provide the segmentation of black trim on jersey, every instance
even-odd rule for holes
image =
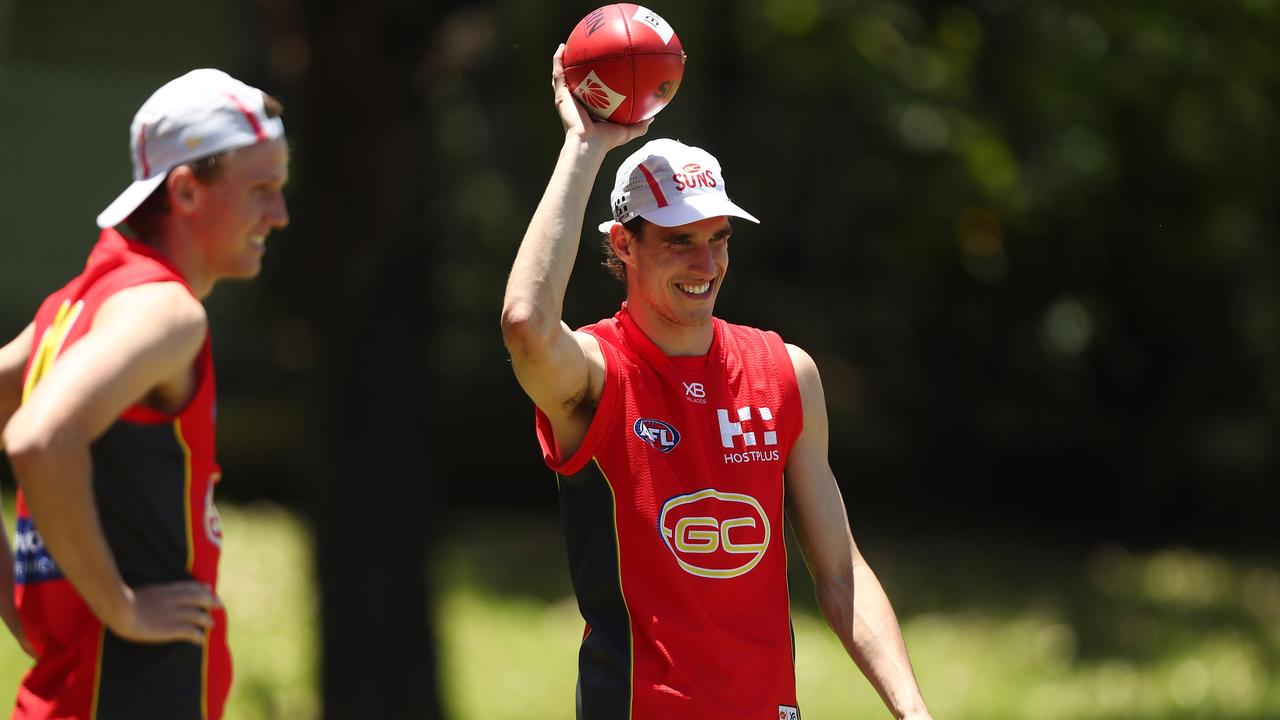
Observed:
[[[124,581],[131,586],[143,585],[190,578],[187,567],[187,456],[179,440],[173,423],[148,425],[117,421],[91,447],[95,497],[104,533]]]
[[[573,476],[558,475],[562,525],[567,543],[570,571],[580,610],[590,629],[580,648],[576,716],[578,720],[626,720],[630,717],[632,696],[632,639],[629,615],[622,592],[618,558],[618,544],[614,513],[614,497],[607,480],[595,462],[591,462]]]
[[[96,720],[201,720],[204,716],[202,707],[203,649],[191,643],[181,642],[162,644],[136,644],[121,639],[104,629],[99,681]]]

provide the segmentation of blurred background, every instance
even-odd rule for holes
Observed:
[[[703,146],[720,156],[732,196],[764,222],[738,225],[718,316],[776,330],[817,359],[830,405],[833,462],[859,543],[896,603],[926,700],[941,718],[1280,718],[1280,452],[1280,175],[1280,1],[1088,2],[997,0],[710,0],[649,6],[673,24],[689,57],[680,92],[649,132]],[[44,296],[78,271],[96,235],[93,218],[129,181],[127,129],[134,110],[158,85],[193,67],[218,66],[282,99],[292,150],[291,227],[273,236],[259,281],[220,286],[209,300],[219,374],[225,588],[238,671],[229,718],[571,718],[576,646],[581,630],[564,563],[553,475],[540,463],[529,404],[513,379],[497,325],[506,273],[563,139],[549,91],[550,54],[594,3],[558,1],[414,2],[0,0],[0,222],[8,229],[0,258],[0,337],[20,333]],[[889,716],[820,620],[803,566],[792,553],[800,704],[807,718]],[[564,317],[574,327],[615,312],[623,289],[602,270],[594,233],[585,234]],[[25,664],[14,643],[0,639],[0,701],[10,697]],[[608,217],[608,180],[597,183],[588,226]],[[605,162],[609,178],[629,147]]]

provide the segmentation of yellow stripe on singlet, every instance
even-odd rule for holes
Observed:
[[[99,630],[98,635],[97,651],[94,669],[94,676],[92,697],[89,720],[96,720],[98,716],[98,710],[103,664],[103,654],[105,643],[105,637],[106,629],[103,625]]]
[[[618,507],[617,498],[612,484],[599,462],[598,458],[594,457],[592,459],[610,491],[613,508],[613,518],[615,541],[615,548],[618,567],[618,576],[619,590],[627,615],[627,622],[629,641],[629,651],[628,718],[634,717],[634,688],[635,666],[635,641],[632,621],[625,591],[623,585],[621,559],[621,545],[618,527]]]
[[[184,478],[184,521],[187,550],[186,569],[189,575],[194,575],[195,549],[191,499],[192,495],[193,473],[191,452],[183,434],[181,420],[174,419],[174,431],[177,441],[183,452]],[[205,640],[201,649],[200,697],[200,720],[206,720],[208,715],[208,676],[209,648],[212,628],[205,631]]]
[[[187,548],[186,569],[189,574],[193,573],[194,565],[194,545],[191,496],[192,488],[192,470],[191,451],[183,435],[180,419],[175,419],[173,427],[176,439],[183,452],[183,471],[184,475],[183,486],[184,506],[183,510],[184,518],[185,536]]]
[[[63,346],[68,335],[84,308],[84,301],[77,301],[73,306],[68,298],[60,305],[51,324],[46,328],[40,339],[23,384],[22,402],[25,403],[41,379],[51,369]]]
[[[208,716],[208,668],[209,650],[212,632],[212,627],[205,631],[205,640],[201,649],[202,650],[200,684],[201,689],[200,696],[200,716],[201,720],[207,720]]]

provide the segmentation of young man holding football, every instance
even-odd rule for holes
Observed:
[[[890,602],[851,537],[844,506],[827,457],[827,417],[820,377],[811,356],[768,332],[726,323],[713,316],[714,301],[728,269],[729,217],[756,220],[728,199],[717,160],[704,151],[669,140],[651,141],[622,163],[611,198],[615,217],[600,227],[626,284],[626,302],[614,317],[573,332],[561,320],[563,301],[579,242],[589,193],[607,152],[647,132],[648,122],[630,126],[592,122],[565,86],[561,49],[553,59],[553,88],[566,137],[555,170],[519,248],[506,290],[501,326],[518,381],[537,407],[537,430],[547,464],[557,472],[573,583],[587,628],[580,650],[577,713],[588,720],[671,718],[726,720],[798,718],[783,534],[783,506],[815,581],[821,613],[897,718],[929,719]]]

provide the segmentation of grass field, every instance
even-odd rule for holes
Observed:
[[[896,603],[924,692],[938,720],[1229,718],[1280,719],[1280,560],[1275,555],[1241,558],[1176,548],[1136,554],[1111,545],[1079,550],[987,539],[958,542],[905,541],[862,536],[862,544]],[[572,717],[575,653],[582,623],[570,594],[554,517],[488,517],[486,527],[452,533],[435,560],[446,703],[454,720],[542,720]],[[222,594],[232,616],[231,635],[237,673],[227,718],[237,720],[318,718],[315,600],[308,577],[311,567],[305,528],[293,515],[274,506],[224,507],[225,549]],[[806,719],[890,717],[814,611],[811,589],[798,562],[792,562],[799,691]],[[11,698],[25,664],[14,643],[0,639],[0,697]]]

